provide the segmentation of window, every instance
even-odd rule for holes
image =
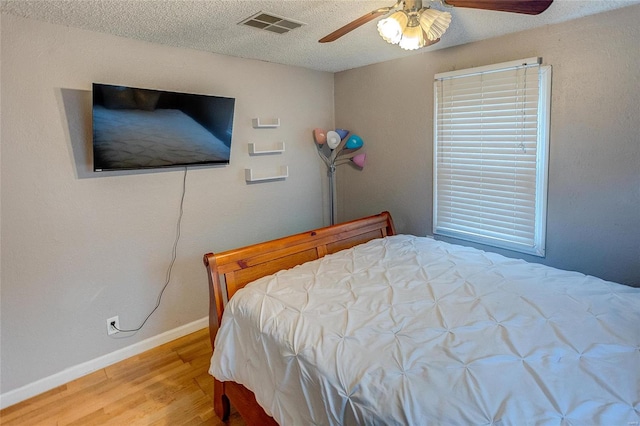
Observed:
[[[547,175],[551,74],[551,66],[541,66],[539,57],[484,67],[436,74],[434,84],[434,234],[458,238],[540,256],[545,255]]]

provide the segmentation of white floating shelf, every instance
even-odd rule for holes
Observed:
[[[280,119],[278,118],[268,119],[262,120],[259,118],[253,118],[252,121],[253,128],[276,128],[280,126]]]
[[[264,144],[249,143],[248,146],[250,155],[280,154],[285,151],[285,142],[277,142],[275,145],[267,146]]]
[[[245,169],[245,178],[246,182],[260,182],[276,180],[282,180],[288,178],[288,166],[280,166],[278,174],[254,174],[253,169]]]

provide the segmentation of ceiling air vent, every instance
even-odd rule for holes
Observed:
[[[290,19],[281,17],[270,13],[262,12],[258,12],[258,13],[240,22],[239,25],[244,25],[280,34],[284,34],[305,24]]]

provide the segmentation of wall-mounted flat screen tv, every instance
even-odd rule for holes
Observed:
[[[175,92],[93,83],[93,155],[94,171],[130,170],[198,165],[229,165],[233,125],[235,98]]]

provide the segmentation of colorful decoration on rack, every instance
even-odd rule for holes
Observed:
[[[362,153],[349,157],[348,155],[353,153],[363,147],[364,143],[361,137],[344,129],[338,129],[327,131],[319,128],[313,129],[313,138],[315,142],[318,153],[327,166],[330,185],[331,213],[330,217],[332,226],[335,222],[337,213],[336,185],[335,178],[335,172],[338,165],[349,163],[359,169],[363,169],[366,161],[366,154]]]
[[[313,132],[314,139],[317,145],[322,145],[326,143],[326,133],[323,129],[315,128]]]
[[[333,131],[329,131],[328,133],[327,131],[327,144],[330,149],[333,150],[340,144],[341,140],[341,138],[337,132]]]

